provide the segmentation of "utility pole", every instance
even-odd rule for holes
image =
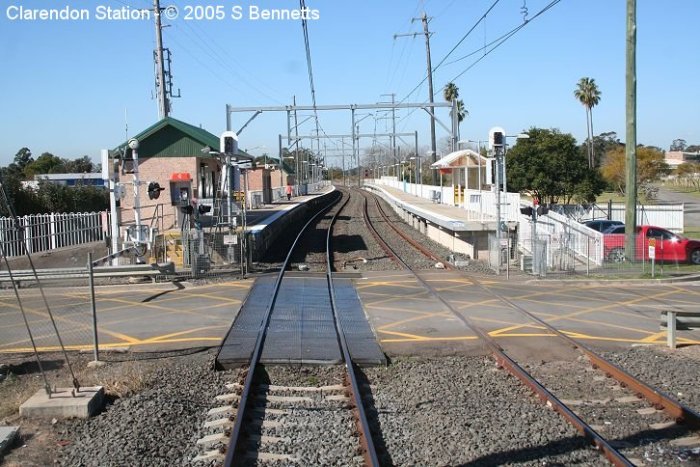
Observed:
[[[420,18],[412,18],[412,22],[414,21],[421,20],[423,27],[423,34],[425,35],[427,64],[427,75],[429,98],[429,112],[431,116],[430,122],[431,136],[432,163],[437,162],[437,152],[436,143],[435,122],[434,111],[435,107],[432,104],[434,103],[433,90],[432,69],[430,49],[430,37],[431,33],[428,26],[430,18],[429,19],[424,11]],[[394,40],[398,37],[416,37],[422,33],[409,33],[407,34],[394,34]],[[437,185],[438,181],[436,172],[432,170],[432,184]]]
[[[161,119],[168,117],[171,111],[171,98],[177,98],[181,97],[179,88],[176,96],[173,92],[172,76],[171,67],[171,54],[169,49],[163,47],[162,32],[163,27],[161,21],[161,10],[159,0],[154,0],[154,11],[156,34],[156,48],[154,51],[156,92],[158,101],[159,115]]]
[[[636,168],[636,0],[627,0],[627,29],[626,52],[626,173],[626,202],[625,223],[626,227],[625,242],[625,256],[630,260],[635,260],[636,226],[636,204],[637,199]]]
[[[165,84],[165,69],[162,36],[161,11],[159,0],[154,0],[154,10],[156,34],[155,66],[156,76],[156,89],[160,119],[167,117],[169,113],[169,104]]]
[[[424,11],[421,19],[424,31],[426,43],[428,81],[429,103],[433,104],[434,100],[433,93],[433,89],[432,70],[430,48],[430,34],[428,26],[428,17]],[[436,140],[434,111],[434,107],[430,106],[431,117],[430,121],[431,125],[431,139],[432,161],[434,164],[437,160]],[[434,169],[432,172],[432,184],[437,186],[437,174]]]

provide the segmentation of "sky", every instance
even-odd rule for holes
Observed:
[[[453,80],[470,115],[460,124],[461,140],[487,140],[490,127],[501,126],[510,136],[532,127],[558,128],[582,141],[586,138],[585,109],[572,95],[580,77],[594,78],[603,96],[593,112],[595,134],[614,130],[625,141],[625,70],[626,2],[622,0],[562,0],[535,18],[552,0],[306,0],[318,17],[307,22],[317,105],[369,104],[390,100],[393,92],[398,102],[427,102],[425,38],[419,18],[424,10],[429,18],[435,101],[442,101],[442,86]],[[154,7],[152,0],[4,0],[0,9],[0,103],[0,166],[9,164],[20,147],[29,147],[35,156],[47,151],[67,159],[88,155],[98,162],[101,148],[113,148],[159,120],[154,85],[155,26],[152,20],[97,19],[105,9],[137,11]],[[171,116],[219,134],[226,129],[226,104],[236,107],[280,106],[312,103],[301,20],[256,20],[255,11],[299,9],[299,3],[291,0],[162,0],[161,7],[177,7],[178,18],[164,19],[163,41],[172,54],[173,86],[182,96],[173,100]],[[637,7],[638,143],[667,148],[675,138],[683,138],[690,144],[700,144],[700,36],[697,32],[700,4],[697,0],[640,1]],[[256,155],[278,153],[278,135],[287,133],[286,112],[265,112],[253,120],[239,136],[239,146]],[[423,110],[396,112],[397,131],[418,134],[421,151],[429,147],[429,116]],[[19,9],[86,9],[90,17],[80,20],[15,19]],[[324,134],[348,134],[351,130],[350,111],[319,112],[319,123]],[[357,111],[361,133],[384,133],[392,127],[389,112]],[[350,140],[325,140],[329,166]],[[300,134],[310,135],[316,130],[310,112],[299,113]],[[530,21],[518,32],[489,53],[491,43],[526,20]],[[252,114],[234,113],[232,129],[239,130]],[[361,148],[388,144],[388,138],[361,139]],[[197,17],[197,13],[216,12],[217,8],[225,14],[223,19]],[[436,109],[437,118],[449,125],[448,109]],[[437,138],[444,139],[448,134],[438,125]],[[394,35],[418,33],[415,37]]]

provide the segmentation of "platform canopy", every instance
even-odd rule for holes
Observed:
[[[482,166],[486,165],[487,158],[470,149],[461,150],[455,151],[441,158],[430,166],[433,169],[444,169],[465,168]]]

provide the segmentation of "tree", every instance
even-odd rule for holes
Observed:
[[[515,146],[506,153],[507,181],[509,187],[517,191],[528,191],[543,203],[570,202],[574,200],[585,202],[593,201],[603,190],[603,183],[597,171],[588,169],[586,156],[579,151],[574,137],[570,134],[564,134],[556,129],[531,128],[527,133],[531,138],[518,140]]]
[[[601,94],[593,78],[583,77],[579,81],[575,90],[574,95],[586,109],[588,145],[588,165],[591,169],[596,166],[594,150],[592,142],[593,129],[592,108],[598,104],[600,100]]]
[[[686,147],[685,150],[687,152],[693,152],[697,153],[700,152],[700,145],[693,144]]]
[[[64,160],[50,153],[46,152],[40,155],[36,160],[27,165],[24,171],[26,177],[29,178],[35,175],[40,174],[61,173],[65,173],[64,164]]]
[[[686,140],[682,139],[674,139],[669,149],[671,151],[682,151],[686,150],[687,146],[687,144]]]
[[[640,190],[648,194],[652,193],[650,185],[664,175],[670,173],[670,169],[664,159],[664,155],[663,151],[657,148],[640,145],[637,148],[637,172],[636,183]],[[601,172],[604,179],[613,186],[623,196],[626,192],[626,183],[625,179],[626,169],[625,147],[619,147],[609,151],[605,156],[601,168]]]
[[[63,164],[63,170],[65,170],[65,173],[91,173],[95,171],[96,167],[92,161],[89,156],[86,155],[72,160],[66,159],[62,159]]]
[[[22,147],[16,154],[14,158],[14,162],[19,170],[23,172],[28,165],[34,161],[31,151],[26,147]]]
[[[458,99],[459,95],[459,90],[454,82],[450,82],[443,88],[443,96],[446,101],[451,103],[455,98],[457,101],[457,115],[458,123],[461,123],[468,114],[468,112],[465,107],[463,100]]]
[[[700,190],[700,162],[696,162],[692,161],[683,163],[677,166],[675,172],[679,179],[685,182],[686,186],[692,186],[696,190]]]
[[[446,102],[450,102],[454,99],[457,99],[459,96],[459,90],[457,85],[453,82],[449,82],[445,86],[443,90],[443,96]]]

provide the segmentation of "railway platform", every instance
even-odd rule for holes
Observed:
[[[451,205],[439,203],[384,184],[366,183],[363,187],[380,196],[391,205],[404,221],[425,235],[456,253],[460,253],[474,259],[487,259],[489,250],[489,234],[495,234],[497,225],[496,217],[483,212],[475,212]]]

